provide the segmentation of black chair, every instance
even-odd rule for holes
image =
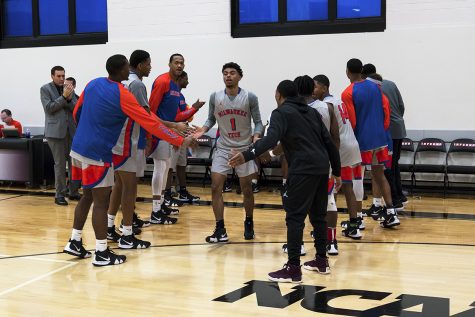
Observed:
[[[425,138],[420,141],[415,152],[414,159],[414,186],[418,185],[417,184],[418,176],[424,176],[420,174],[442,174],[444,196],[445,198],[446,184],[446,160],[447,152],[445,143],[443,140],[436,138]]]
[[[446,164],[447,168],[446,171],[447,189],[450,185],[450,180],[449,175],[457,174],[460,175],[475,175],[475,140],[464,138],[460,138],[462,139],[457,139],[451,142],[448,153],[447,152]],[[461,183],[472,183],[470,182],[458,182]]]
[[[216,145],[212,138],[208,135],[204,135],[197,139],[199,146],[197,150],[193,151],[193,156],[187,158],[187,165],[196,166],[204,166],[205,170],[202,182],[203,187],[204,187],[207,179],[211,179],[211,174],[212,158]]]
[[[281,167],[281,160],[271,160],[270,162],[266,163],[260,163],[260,178],[262,179],[264,184],[267,184],[267,176],[264,170],[265,169],[280,169]]]
[[[399,163],[400,173],[410,173],[410,179],[411,183],[410,188],[410,192],[412,193],[414,181],[414,165],[415,147],[414,142],[408,138],[404,138],[402,142]]]

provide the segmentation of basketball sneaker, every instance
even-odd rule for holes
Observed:
[[[253,193],[259,193],[260,191],[259,185],[256,183],[252,183],[252,189]]]
[[[184,203],[172,197],[171,194],[165,194],[164,197],[164,205],[168,206],[169,207],[180,207],[184,205]]]
[[[362,238],[362,236],[358,227],[358,224],[356,223],[349,223],[346,227],[342,232],[343,236],[348,237],[355,240],[358,240]]]
[[[395,210],[393,209],[387,209],[387,212],[385,216],[384,215],[384,220],[380,222],[381,227],[386,228],[391,228],[400,225],[400,222],[397,216],[397,214]]]
[[[231,192],[232,190],[231,186],[227,181],[224,185],[222,192],[224,193]]]
[[[118,247],[122,249],[145,249],[150,247],[151,243],[148,241],[141,240],[136,238],[134,234],[127,236],[122,236],[120,237]]]
[[[126,256],[122,255],[115,254],[114,252],[107,247],[108,248],[104,251],[95,251],[94,260],[93,258],[92,264],[95,266],[118,265],[124,263],[126,260]]]
[[[163,204],[162,204],[160,212],[165,215],[169,216],[170,215],[177,215],[179,214],[179,210],[177,209],[171,208]]]
[[[400,200],[403,205],[406,206],[408,203],[408,198],[404,195],[403,195]]]
[[[278,282],[301,283],[302,281],[302,276],[301,267],[298,265],[293,265],[289,263],[286,263],[281,270],[276,271],[268,274],[268,279],[271,281]]]
[[[323,258],[317,255],[316,255],[314,260],[309,261],[304,263],[304,268],[311,271],[315,271],[321,274],[330,274],[330,268],[329,264],[328,259],[327,257]]]
[[[150,226],[150,221],[146,220],[142,220],[136,212],[134,212],[133,217],[133,226],[139,228],[144,228]]]
[[[228,241],[228,237],[225,228],[215,228],[215,229],[212,235],[206,237],[206,242],[211,243],[227,243]]]
[[[244,239],[246,240],[250,240],[254,239],[255,236],[253,226],[253,222],[251,219],[250,221],[246,220],[244,222]]]
[[[302,242],[300,255],[303,256],[305,256],[306,255],[306,251],[304,245],[304,243]],[[282,247],[282,249],[284,253],[288,253],[288,244],[283,244]]]
[[[357,217],[357,219],[358,229],[363,230],[365,230],[365,223],[362,217]],[[350,222],[350,221],[346,220],[348,221],[342,221],[341,223],[341,227],[344,229],[346,229]]]
[[[328,241],[327,246],[327,251],[328,255],[335,256],[339,254],[337,240],[335,239],[336,240]]]
[[[400,212],[404,210],[404,206],[402,202],[400,201],[394,201],[393,204],[393,206],[396,212]]]
[[[385,208],[382,206],[375,206],[374,204],[367,210],[367,214],[373,218],[373,220],[377,221],[378,220],[382,220],[383,216],[385,212]]]
[[[159,211],[160,212],[152,212],[151,215],[151,221],[150,219],[151,224],[155,224],[172,225],[176,223],[177,222],[177,218],[168,217],[168,216],[163,214]]]
[[[186,190],[180,190],[179,194],[177,199],[182,202],[191,203],[196,202],[200,200],[200,198],[199,196],[195,196],[191,194],[185,189]]]
[[[70,239],[65,247],[64,246],[63,252],[72,255],[76,256],[80,258],[87,258],[91,257],[91,252],[87,251],[84,247],[82,241],[82,239],[78,241],[76,240]]]
[[[107,232],[107,240],[115,242],[118,242],[121,236],[117,232],[115,226],[115,225],[111,227],[108,227]]]

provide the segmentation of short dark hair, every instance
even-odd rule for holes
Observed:
[[[55,72],[58,71],[65,71],[65,69],[61,66],[54,66],[51,70],[51,75],[55,75]]]
[[[361,72],[363,76],[367,77],[371,74],[373,74],[377,73],[376,67],[372,64],[368,63],[369,64],[365,64],[362,69],[362,72]]]
[[[7,115],[8,116],[12,116],[12,114],[10,110],[8,109],[3,109],[0,113],[4,113],[4,111]]]
[[[175,53],[171,55],[169,59],[169,63],[171,63],[173,61],[174,57],[180,57],[184,58],[182,54],[178,53]]]
[[[315,83],[313,79],[309,76],[307,75],[303,75],[305,76],[300,76],[296,78],[295,78],[294,82],[297,88],[298,94],[302,96],[311,96],[313,93],[315,87]]]
[[[131,66],[134,68],[138,67],[139,64],[146,61],[149,57],[150,59],[150,54],[147,52],[143,50],[136,50],[131,54],[129,62]]]
[[[347,68],[350,73],[355,74],[360,74],[362,71],[363,65],[360,59],[352,58],[347,63]]]
[[[380,74],[376,73],[372,73],[367,76],[368,77],[375,80],[382,82],[383,80],[382,76]]]
[[[326,75],[321,74],[317,75],[312,79],[322,85],[328,87],[326,88],[330,88],[330,83],[329,79]]]
[[[118,54],[117,54],[108,58],[106,64],[106,69],[110,76],[111,75],[115,75],[119,73],[124,66],[128,63],[127,59],[124,55]]]
[[[76,82],[75,78],[71,77],[69,77],[65,79],[72,82],[74,86],[76,86]]]
[[[243,72],[241,68],[237,63],[233,62],[229,62],[225,64],[224,64],[222,68],[222,71],[223,73],[226,68],[231,68],[236,70],[240,76],[241,77],[243,77]]]
[[[277,92],[284,98],[292,97],[296,97],[298,96],[298,92],[296,84],[293,81],[289,80],[283,80],[278,84],[277,88]]]

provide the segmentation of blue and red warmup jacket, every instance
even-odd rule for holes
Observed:
[[[138,103],[133,95],[121,84],[106,78],[97,78],[88,83],[77,103],[73,113],[74,119],[78,125],[72,144],[72,151],[82,156],[92,160],[109,163],[112,163],[112,148],[116,145],[123,126],[128,116],[147,131],[152,134],[176,146],[181,146],[184,139],[163,125],[154,113],[150,114]],[[124,146],[124,149],[130,149],[130,146]],[[130,155],[127,152],[122,155]]]
[[[388,100],[384,96],[379,86],[373,82],[368,80],[364,80],[359,82],[355,82],[348,86],[342,94],[342,100],[347,107],[349,118],[353,128],[360,147],[360,151],[364,151],[373,150],[388,145],[386,130],[389,128],[390,118],[390,109]]]

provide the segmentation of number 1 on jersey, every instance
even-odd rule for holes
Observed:
[[[236,131],[236,123],[235,118],[231,118],[230,120],[231,126],[232,131]]]

